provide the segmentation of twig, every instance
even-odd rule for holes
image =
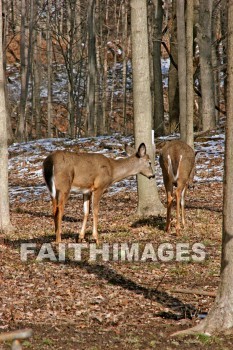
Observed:
[[[166,271],[159,282],[158,283],[155,289],[157,291],[159,287],[162,283],[167,273],[167,271]]]
[[[216,293],[215,292],[211,292],[199,290],[193,289],[173,289],[175,290],[171,290],[171,292],[176,293],[193,294],[208,296],[212,297],[216,297]]]
[[[0,341],[13,340],[24,339],[28,338],[32,336],[32,329],[23,329],[25,330],[21,330],[10,332],[0,334]]]

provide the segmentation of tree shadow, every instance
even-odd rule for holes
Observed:
[[[20,209],[14,212],[25,214],[28,214],[33,217],[40,217],[40,218],[44,217],[53,219],[53,215],[50,213],[46,212],[40,212],[24,209]],[[64,215],[62,219],[62,221],[67,222],[82,222],[82,219],[84,218],[75,218],[70,216]]]
[[[20,248],[22,244],[35,244],[39,246],[40,245],[47,243],[51,243],[55,245],[56,235],[54,234],[50,235],[49,233],[49,235],[37,237],[30,239],[24,238],[16,240],[11,239],[6,237],[4,239],[4,243],[5,245],[14,249],[18,249]],[[78,237],[77,233],[69,232],[71,233],[66,233],[62,234],[62,238],[65,239],[69,240],[70,239],[74,239],[77,235]]]
[[[165,291],[158,290],[157,288],[150,288],[142,286],[128,278],[117,272],[112,268],[106,265],[98,264],[100,263],[91,264],[87,261],[78,262],[66,259],[65,264],[83,269],[90,274],[94,274],[100,279],[106,280],[110,284],[115,286],[119,286],[126,290],[132,291],[136,294],[143,295],[145,299],[150,299],[148,300],[154,301],[171,310],[172,311],[164,312],[166,311],[155,313],[155,316],[168,319],[178,320],[186,318],[192,319],[196,315],[198,310],[194,306],[190,304],[186,304],[177,298],[169,294]]]
[[[66,256],[66,260],[61,262],[58,261],[50,263],[57,264],[63,264],[68,265],[76,269],[77,267],[84,270],[90,274],[94,274],[99,279],[106,280],[110,285],[118,286],[122,288],[144,296],[144,298],[154,301],[171,310],[165,311],[155,313],[155,316],[167,319],[179,320],[185,318],[192,319],[197,314],[198,310],[193,305],[184,303],[176,297],[174,297],[165,291],[158,290],[158,288],[145,287],[116,271],[111,267],[106,264],[102,264],[98,262],[90,262],[84,258],[82,261],[75,261]],[[55,237],[56,236],[52,235],[31,239],[22,239],[16,240],[4,239],[4,244],[9,247],[15,249],[19,249],[23,243],[35,243],[36,245],[34,252],[36,257],[39,252],[42,244],[47,243],[54,243]],[[64,234],[63,237],[67,239],[75,237],[73,234]],[[55,243],[53,248],[55,255],[59,255],[57,253],[56,245]]]
[[[195,204],[187,203],[187,205],[185,205],[185,208],[192,209],[207,210],[207,211],[216,212],[222,212],[222,210],[223,209],[219,208],[206,204],[199,204],[201,205]]]
[[[147,226],[159,229],[159,230],[164,231],[166,220],[166,218],[165,217],[157,216],[150,216],[148,217],[139,219],[133,222],[131,225],[132,228],[136,228],[144,226]]]

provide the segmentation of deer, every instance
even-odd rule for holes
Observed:
[[[181,207],[181,218],[183,227],[185,227],[185,195],[189,184],[193,182],[195,163],[195,154],[193,149],[186,143],[180,140],[174,140],[172,141],[168,141],[162,148],[160,153],[159,162],[162,169],[163,180],[166,192],[167,198],[167,211],[166,226],[165,231],[169,233],[171,229],[171,214],[173,199],[174,199],[173,192],[173,186],[177,187],[176,188],[175,194],[176,202],[176,234],[179,235],[180,233],[180,205]]]
[[[79,237],[79,242],[84,242],[86,226],[90,210],[90,202],[92,199],[93,224],[92,239],[99,245],[97,228],[98,222],[98,216],[100,201],[103,194],[112,184],[130,176],[141,174],[150,179],[156,177],[150,159],[146,151],[145,143],[141,143],[136,152],[129,147],[126,147],[126,152],[131,154],[129,157],[116,159],[107,157],[98,153],[88,153],[65,151],[58,150],[50,154],[43,162],[43,175],[51,197],[53,210],[53,214],[55,227],[56,243],[61,243],[61,223],[65,205],[69,196],[71,189],[80,190],[83,195],[83,208],[84,214],[83,221]]]

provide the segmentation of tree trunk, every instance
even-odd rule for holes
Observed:
[[[122,17],[123,33],[122,37],[123,45],[123,60],[122,75],[123,95],[123,101],[122,110],[123,110],[122,114],[124,126],[124,132],[126,136],[128,133],[127,112],[127,88],[126,90],[127,84],[127,64],[128,58],[127,60],[128,51],[127,53],[128,43],[128,18],[127,20],[128,14],[128,1],[126,0],[126,4],[122,4]]]
[[[75,101],[74,94],[75,96],[74,75],[74,60],[73,55],[74,51],[75,31],[75,7],[73,2],[69,2],[68,7],[67,29],[68,35],[67,57],[68,77],[68,111],[69,117],[68,115],[69,123],[69,136],[73,139],[76,132],[75,131]]]
[[[75,0],[75,43],[76,43],[74,48],[75,52],[75,58],[77,62],[79,62],[81,58],[82,52],[82,46],[81,48],[82,42],[81,43],[82,37],[82,29],[81,10],[81,5],[80,0]]]
[[[34,53],[33,66],[34,79],[33,80],[33,111],[35,116],[35,120],[36,138],[41,138],[42,134],[41,133],[41,107],[40,94],[41,80],[40,69],[41,65],[40,58],[40,52],[37,47],[41,47],[41,38],[40,40],[41,33],[35,33],[36,38],[35,41]]]
[[[52,5],[52,1],[48,0],[47,17],[47,25],[46,23],[47,29],[47,35],[46,39],[47,43],[47,79],[48,83],[47,88],[48,88],[47,107],[48,127],[48,129],[47,134],[50,139],[52,136],[52,41],[50,25],[51,15]]]
[[[12,230],[13,228],[10,221],[9,203],[8,188],[8,160],[7,137],[7,117],[5,103],[4,79],[3,64],[3,58],[2,35],[2,16],[0,16],[0,126],[1,124],[0,132],[0,195],[0,233],[6,233]],[[0,1],[0,12],[2,15],[2,1]]]
[[[177,131],[179,124],[179,94],[178,77],[178,73],[176,68],[172,63],[170,64],[169,73],[168,93],[169,105],[169,112],[170,128],[170,132],[172,133],[176,131]],[[175,63],[177,63],[178,59],[177,40],[177,30],[176,7],[176,0],[173,0],[172,5],[172,16],[173,20],[171,32],[170,45],[170,50],[171,56],[172,56]]]
[[[27,132],[26,111],[26,104],[28,95],[29,79],[31,74],[32,68],[33,39],[32,41],[33,36],[35,15],[34,10],[34,0],[30,0],[30,21],[28,27],[27,18],[27,10],[26,5],[29,6],[25,2],[25,0],[21,0],[21,26],[20,47],[21,69],[21,83],[20,106],[20,117],[18,131],[18,138],[20,142],[28,138]],[[28,47],[26,44],[26,40],[28,37]]]
[[[109,122],[107,116],[107,84],[108,64],[108,51],[106,43],[108,42],[109,36],[109,0],[106,0],[105,6],[106,10],[105,14],[106,36],[106,40],[104,54],[103,73],[103,84],[102,103],[102,109],[103,117],[102,115],[103,123],[103,129],[104,133],[108,133],[109,129]]]
[[[95,38],[94,23],[95,15],[94,17],[95,4],[95,0],[89,0],[88,11],[88,28],[87,26],[88,34],[88,73],[87,96],[87,111],[88,117],[87,121],[88,123],[87,128],[87,132],[89,136],[96,136],[95,123],[95,95],[96,73],[96,55]]]
[[[103,122],[103,117],[101,99],[102,101],[102,66],[101,62],[102,40],[102,22],[101,5],[100,0],[96,0],[95,22],[96,23],[95,27],[95,31],[99,34],[96,37],[96,72],[96,85],[95,96],[96,106],[95,110],[96,130],[96,135],[103,135],[104,133]]]
[[[187,3],[187,12],[186,35],[186,44],[187,42],[186,49],[186,65],[187,69],[186,76],[187,81],[186,82],[186,116],[187,120],[186,125],[186,141],[188,145],[194,148],[193,125],[193,109],[194,103],[193,80],[193,0],[189,0]]]
[[[227,1],[229,0],[222,0],[221,3],[220,17],[221,23],[221,36],[223,37],[227,36],[227,20],[228,6]],[[222,43],[222,52],[221,56],[222,66],[225,67],[226,67],[227,59],[227,49],[226,40],[223,40]],[[225,82],[224,87],[224,101],[226,105],[226,93],[227,89],[226,85],[227,85]],[[223,68],[222,73],[225,77],[226,73],[226,69],[224,68]]]
[[[117,52],[115,48],[113,48],[113,52],[114,58],[112,69],[112,80],[110,96],[110,118],[114,119],[114,108],[115,92],[117,77]],[[115,40],[118,41],[119,31],[119,20],[120,14],[117,13],[117,3],[114,3],[115,9],[114,13],[115,21],[115,28],[116,26],[115,33]],[[117,132],[120,132],[120,122],[118,122],[117,125]]]
[[[211,130],[216,126],[215,117],[215,110],[214,87],[214,79],[213,75],[211,54],[212,50],[211,43],[212,45],[212,14],[213,0],[200,0],[200,19],[198,37],[198,42],[200,50],[201,87],[202,97],[202,121],[203,131]]]
[[[153,74],[154,80],[153,78],[154,90],[154,125],[155,135],[159,136],[164,134],[164,114],[163,91],[163,87],[161,65],[161,50],[162,30],[163,14],[163,10],[162,6],[163,4],[162,0],[153,0],[154,8],[154,31],[153,54]]]
[[[215,106],[219,107],[220,109],[221,91],[221,86],[220,88],[221,82],[221,76],[219,72],[218,62],[221,62],[221,59],[219,53],[220,52],[219,47],[218,39],[220,34],[220,12],[216,10],[214,14],[213,12],[212,21],[212,43],[213,41],[212,50],[212,63],[214,79],[214,86]],[[219,120],[220,114],[219,110],[215,109],[215,115],[216,125],[220,124],[219,123]]]
[[[186,66],[186,42],[185,19],[185,0],[177,0],[177,33],[178,55],[178,69],[179,91],[179,99],[180,109],[179,107],[180,112],[179,116],[180,128],[180,138],[182,141],[186,141],[186,114],[187,110],[186,89],[186,81],[187,77]]]
[[[7,41],[7,37],[9,29],[8,20],[9,16],[6,15],[9,11],[10,9],[10,5],[8,5],[4,1],[2,4],[3,8],[3,12],[5,15],[4,20],[3,23],[3,40],[2,44],[3,48],[3,68],[4,74],[3,72],[4,83],[5,99],[5,103],[7,118],[7,126],[8,144],[9,144],[13,143],[14,139],[10,115],[10,107],[9,102],[7,85],[5,77],[6,73],[6,61]],[[13,12],[13,7],[12,10]]]
[[[25,119],[26,97],[26,27],[25,29],[26,23],[26,7],[25,0],[21,0],[21,25],[20,46],[20,58],[21,84],[20,101],[19,118],[19,122],[17,130],[17,139],[22,142],[25,138],[25,123],[26,125]]]
[[[228,79],[227,84],[227,112],[225,154],[224,175],[223,194],[223,217],[222,240],[222,252],[221,265],[220,284],[218,290],[216,299],[208,315],[200,324],[195,327],[178,333],[179,334],[207,333],[211,335],[217,333],[232,332],[233,328],[233,194],[232,190],[233,186],[233,114],[233,0],[229,0],[228,3],[228,57],[227,75]]]
[[[149,63],[148,37],[147,26],[147,0],[131,0],[131,22],[132,44],[132,55],[133,77],[133,92],[134,114],[135,144],[136,149],[142,141],[145,143],[147,148],[147,153],[150,155],[153,165],[154,161],[154,145],[152,145],[152,123],[151,100],[150,84]],[[150,215],[158,215],[165,211],[161,203],[158,194],[155,180],[149,180],[141,175],[138,175],[138,214],[143,216]]]

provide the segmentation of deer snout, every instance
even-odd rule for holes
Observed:
[[[152,175],[148,177],[150,179],[155,178],[155,174],[152,174]]]

